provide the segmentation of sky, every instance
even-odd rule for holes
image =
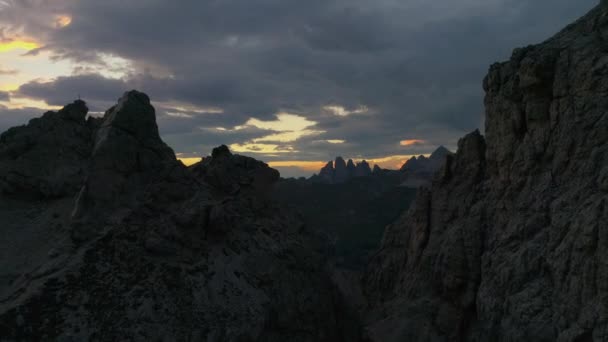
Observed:
[[[152,99],[162,137],[185,162],[209,155],[213,147],[226,143],[234,153],[251,156],[269,163],[285,176],[308,176],[337,156],[376,163],[385,168],[397,168],[412,155],[428,154],[441,144],[454,151],[459,137],[484,125],[482,80],[492,62],[507,60],[514,48],[543,41],[599,3],[593,0],[273,0],[0,0],[0,132],[73,101],[79,96],[88,103],[91,115],[102,115],[126,90],[135,89],[146,92]]]

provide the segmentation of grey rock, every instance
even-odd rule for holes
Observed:
[[[436,174],[430,189],[421,189],[415,204],[402,218],[387,228],[382,245],[369,267],[364,284],[370,305],[367,314],[368,330],[375,341],[608,341],[608,251],[607,247],[608,198],[605,189],[605,166],[608,162],[607,77],[605,38],[608,27],[608,9],[600,6],[544,43],[515,50],[508,62],[493,65],[484,81],[486,113],[485,139],[477,131],[460,140],[457,155],[447,157],[446,162]]]
[[[40,127],[56,127],[61,132],[82,131],[83,154],[78,158],[57,158],[57,168],[78,164],[83,174],[60,185],[61,198],[19,198],[10,190],[0,197],[0,232],[6,237],[0,240],[0,340],[44,341],[49,340],[147,340],[287,341],[363,341],[361,325],[332,282],[325,268],[324,245],[316,235],[308,231],[297,215],[266,198],[265,194],[279,176],[277,171],[254,159],[232,154],[224,145],[213,150],[212,156],[189,168],[184,167],[159,137],[153,108],[145,94],[133,91],[127,93],[101,119],[87,119],[69,106],[61,114],[49,113],[25,127],[10,130],[2,136],[3,156],[0,160],[0,180],[9,179],[9,171],[31,165],[34,156],[44,152],[55,156],[78,140],[72,136],[48,138]],[[39,184],[40,174],[24,174],[23,179],[7,185]],[[22,162],[10,162],[11,152],[26,151]],[[58,225],[50,229],[49,221],[71,222],[69,230]],[[57,142],[52,148],[40,146],[39,139]],[[80,193],[75,204],[73,198],[80,187]],[[32,187],[33,192],[40,193],[40,188]]]
[[[76,207],[73,216],[73,237],[78,241],[94,236],[99,227],[115,217],[108,217],[107,212],[126,213],[134,204],[140,189],[145,189],[147,185],[168,175],[173,169],[182,166],[177,161],[173,152],[160,138],[154,110],[147,95],[134,90],[125,93],[119,100],[117,104],[105,113],[102,124],[96,132],[93,151],[86,180],[78,196]]]
[[[40,118],[33,119],[26,125],[12,128],[0,135],[0,192],[16,196],[54,198],[76,194],[84,179],[88,160],[92,152],[95,124],[85,121],[88,110],[84,102],[78,100],[57,112],[47,112]]]

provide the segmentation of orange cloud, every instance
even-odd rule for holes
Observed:
[[[420,144],[422,144],[426,142],[425,140],[413,139],[407,139],[409,140],[404,140],[400,141],[400,145],[403,146],[410,146]]]
[[[71,24],[72,20],[72,19],[70,16],[66,15],[57,15],[55,18],[55,27],[58,28],[62,28],[67,26]]]

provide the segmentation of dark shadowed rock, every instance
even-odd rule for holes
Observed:
[[[212,156],[189,168],[182,165],[159,137],[154,110],[145,94],[130,90],[101,119],[84,120],[83,103],[78,102],[57,113],[51,112],[23,127],[10,130],[1,137],[0,175],[6,195],[0,197],[0,231],[5,238],[0,239],[0,340],[16,341],[114,341],[118,340],[235,341],[362,341],[360,324],[336,289],[325,269],[324,242],[306,228],[296,215],[264,197],[264,193],[278,177],[277,171],[254,159],[231,154],[225,146],[214,149]],[[17,198],[12,191],[25,188],[45,196],[50,173],[60,175],[55,199]],[[37,166],[35,157],[44,157],[51,167],[27,174],[24,167]],[[73,168],[81,170],[73,178],[65,179]],[[18,182],[11,178],[14,171],[22,176]],[[74,196],[79,187],[81,192],[75,205]],[[83,153],[72,153],[77,145]]]
[[[156,121],[155,110],[151,105],[147,95],[134,90],[125,93],[119,100],[117,104],[105,113],[103,120],[96,134],[87,178],[79,194],[73,217],[73,237],[77,240],[88,239],[106,221],[116,219],[107,215],[108,211],[123,214],[133,206],[140,191],[153,182],[166,177],[173,169],[182,166],[177,161],[173,152],[160,138]]]
[[[349,178],[355,177],[354,176],[356,171],[356,167],[352,159],[349,159],[346,166]]]
[[[342,157],[338,157],[335,159],[334,166],[334,177],[333,182],[336,183],[341,183],[345,182],[350,178],[349,171],[347,167],[346,163]]]
[[[354,178],[370,176],[372,171],[368,163],[364,160],[359,163],[355,164],[351,158],[346,163],[342,157],[337,157],[334,162],[328,162],[320,171],[318,176],[316,175],[310,178],[311,182],[315,183],[336,184],[340,184],[348,182]]]
[[[333,183],[334,175],[333,161],[329,161],[320,171],[318,176],[320,181],[326,183]]]
[[[40,118],[33,119],[26,125],[9,129],[0,136],[0,191],[14,196],[59,197],[76,193],[84,180],[88,160],[92,151],[95,123],[85,121],[88,109],[83,101],[78,100],[56,112],[47,112]]]
[[[429,190],[420,190],[417,201],[405,216],[387,229],[380,251],[376,254],[365,279],[366,291],[370,299],[369,330],[376,341],[603,341],[608,339],[608,248],[608,236],[605,225],[608,220],[608,196],[603,190],[605,166],[608,162],[607,77],[605,36],[608,29],[608,12],[606,7],[597,7],[584,17],[542,44],[515,50],[508,62],[493,65],[484,81],[486,113],[485,139],[476,131],[460,141],[457,155],[448,157]]]
[[[278,180],[280,175],[278,171],[267,166],[267,164],[249,157],[238,155],[233,155],[225,145],[213,149],[212,156],[205,158],[200,162],[191,167],[192,172],[207,183],[218,189],[223,193],[230,194],[234,194],[242,191],[255,193],[257,197],[264,197],[268,192],[273,184]]]
[[[372,171],[368,162],[364,160],[359,163],[357,163],[355,173],[355,177],[365,177],[371,175]]]

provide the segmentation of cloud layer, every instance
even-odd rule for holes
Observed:
[[[514,47],[539,42],[595,5],[597,0],[460,0],[375,0],[327,0],[137,1],[0,0],[0,38],[7,40],[28,37],[39,42],[40,48],[32,50],[24,58],[36,58],[36,54],[49,53],[52,60],[68,60],[79,66],[71,73],[51,80],[31,80],[9,95],[46,101],[49,105],[63,105],[79,95],[89,103],[93,111],[104,111],[125,89],[136,88],[147,92],[156,104],[162,133],[177,152],[206,155],[213,146],[223,143],[245,145],[257,142],[275,146],[275,153],[266,149],[256,157],[268,160],[328,160],[337,155],[369,158],[430,152],[433,147],[441,144],[454,148],[458,138],[467,132],[483,126],[483,114],[481,81],[490,63],[507,58]],[[276,122],[278,113],[290,113],[315,124],[303,128],[316,134],[299,134],[296,139],[284,139],[289,130],[251,125],[252,119],[262,122]],[[12,66],[2,66],[0,72],[19,72]],[[8,101],[8,94],[0,93],[0,101]],[[13,116],[4,110],[1,121]],[[401,142],[414,140],[421,142],[409,144]],[[298,152],[282,153],[287,149]]]

